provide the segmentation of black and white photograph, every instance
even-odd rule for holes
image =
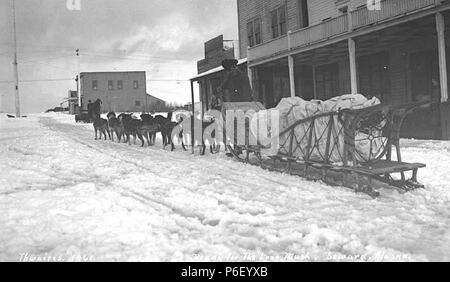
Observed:
[[[171,273],[176,279],[263,279],[276,276],[272,264],[323,262],[450,262],[450,0],[0,0],[0,262],[126,262],[183,263]],[[215,267],[199,268],[200,263],[218,263]]]

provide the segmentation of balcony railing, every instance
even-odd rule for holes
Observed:
[[[380,4],[380,10],[370,10],[365,7],[363,7],[351,12],[352,16],[352,25],[354,29],[358,28],[376,23],[392,18],[416,11],[425,8],[435,5],[437,1],[435,0],[383,0]]]
[[[295,31],[291,35],[291,49],[302,47],[306,45],[314,43],[331,38],[331,37],[347,32],[349,27],[348,22],[348,17],[345,13],[345,15],[340,16],[312,26]]]
[[[284,35],[284,36],[277,38],[259,45],[249,48],[247,56],[249,61],[256,59],[265,57],[273,55],[284,52],[288,50],[288,39],[287,35]]]
[[[340,16],[311,26],[294,31],[289,35],[283,36],[250,48],[249,47],[247,56],[249,61],[253,61],[270,57],[285,53],[291,50],[299,48],[316,43],[350,32],[349,28],[356,29],[366,26],[372,25],[381,22],[403,15],[440,4],[440,0],[382,0],[380,4],[381,10],[369,10],[366,6],[350,12],[351,18],[346,14]],[[351,19],[351,24],[348,23]],[[290,40],[290,47],[288,45]]]

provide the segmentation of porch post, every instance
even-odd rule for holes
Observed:
[[[441,125],[442,139],[446,140],[450,140],[450,111],[448,103],[448,82],[447,71],[446,54],[445,31],[445,27],[444,16],[440,13],[436,13],[436,23],[438,42],[439,65],[440,81],[440,90],[441,94],[440,107],[440,113]]]
[[[191,136],[192,154],[196,153],[195,152],[194,143],[195,138],[194,133],[194,121],[195,113],[194,88],[193,83],[195,82],[192,80],[190,81],[191,89],[191,93],[192,109],[191,126]]]
[[[446,54],[445,31],[445,27],[444,18],[441,13],[436,13],[436,21],[438,41],[439,63],[440,80],[441,94],[441,102],[447,102],[448,98],[448,81],[447,77]]]
[[[295,85],[295,78],[294,63],[294,59],[292,55],[289,55],[288,58],[289,73],[290,87],[290,93],[291,97],[295,97],[296,96]],[[288,31],[288,50],[292,49],[291,48],[291,31]]]
[[[204,108],[207,110],[209,109],[210,93],[212,98],[213,93],[214,93],[212,89],[211,81],[205,78],[204,79],[204,99],[203,101],[203,96],[200,92],[200,100],[202,100],[202,104],[201,102],[202,107],[201,112],[202,110],[202,118],[204,115]],[[204,107],[203,107],[204,104],[206,106]]]
[[[295,89],[295,80],[294,65],[294,61],[293,56],[289,56],[288,59],[289,69],[290,87],[290,91],[291,97],[295,97],[296,96]]]
[[[317,91],[316,76],[316,66],[314,65],[312,66],[313,76],[313,89],[314,99],[317,99]]]
[[[348,41],[349,60],[350,66],[350,70],[351,90],[351,94],[357,94],[358,92],[357,77],[356,56],[356,46],[355,42],[353,38],[349,38]]]
[[[253,90],[253,70],[250,66],[249,67],[247,62],[247,64],[247,71],[248,77],[250,84],[250,85]]]

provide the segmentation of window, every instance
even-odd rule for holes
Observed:
[[[260,19],[256,19],[253,23],[254,27],[255,37],[255,44],[257,45],[262,43],[261,28],[261,21]]]
[[[308,9],[307,0],[298,0],[299,14],[299,18],[300,28],[304,28],[309,26],[309,16]]]
[[[261,44],[261,20],[258,18],[247,23],[247,30],[248,42],[248,46],[252,47],[252,46],[256,45]]]
[[[271,13],[271,21],[272,37],[275,38],[279,36],[278,21],[278,15],[277,10],[276,10]]]
[[[141,102],[139,101],[135,101],[135,103],[136,107],[140,107],[141,106]]]
[[[273,78],[273,88],[272,86],[273,97],[271,103],[271,107],[278,105],[282,98],[291,96],[290,95],[290,88],[289,75],[287,71],[287,70],[276,69],[276,71],[274,71]]]
[[[96,91],[97,89],[98,91],[98,81],[97,80],[93,80],[92,83],[92,90]]]
[[[248,46],[250,46],[251,47],[255,45],[254,36],[253,22],[249,22],[248,24],[247,22],[247,30],[248,42]]]
[[[286,11],[286,9],[284,5],[271,12],[271,24],[272,34],[273,38],[275,38],[286,34],[287,30]]]
[[[279,21],[280,35],[283,35],[287,33],[287,26],[286,11],[285,7],[283,7],[279,9]]]
[[[113,81],[112,80],[108,80],[108,90],[113,90]]]
[[[360,93],[364,94],[366,96],[371,97],[375,96],[385,102],[385,99],[390,97],[390,87],[389,68],[390,70],[389,53],[387,52],[378,53],[364,56],[358,58],[359,89]],[[415,79],[413,81],[417,82],[419,81]]]
[[[134,80],[133,83],[133,87],[134,89],[138,89],[139,87],[139,82],[136,80]]]
[[[118,80],[117,84],[117,88],[120,90],[124,89],[123,88],[123,81],[122,80]]]
[[[339,68],[338,64],[331,64],[327,65],[320,66],[316,68],[316,82],[317,98],[321,100],[326,100],[339,95],[339,81],[338,74]]]

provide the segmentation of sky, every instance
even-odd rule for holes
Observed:
[[[126,71],[145,70],[147,74],[147,93],[170,102],[185,103],[190,101],[190,85],[187,80],[197,74],[196,62],[204,57],[204,42],[222,33],[227,40],[238,40],[236,0],[80,0],[81,10],[68,10],[66,0],[16,0],[16,12],[19,72],[21,112],[26,113],[41,112],[59,105],[67,95],[69,89],[76,90],[74,78],[79,70],[75,50],[80,48],[80,72],[105,71]],[[11,0],[0,0],[0,112],[14,112],[13,57],[13,31],[11,7]]]

